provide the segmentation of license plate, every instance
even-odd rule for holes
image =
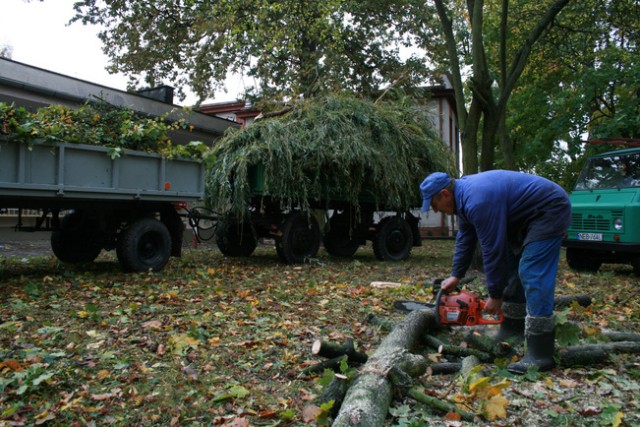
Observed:
[[[578,240],[593,241],[602,241],[603,237],[602,233],[578,233]]]

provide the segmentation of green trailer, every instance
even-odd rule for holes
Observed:
[[[563,241],[569,266],[575,270],[595,272],[605,263],[616,263],[631,264],[636,274],[640,273],[640,148],[628,148],[599,154],[588,159],[570,196],[572,208],[572,220],[566,237]],[[633,141],[625,141],[625,145],[634,145]]]
[[[188,159],[167,159],[155,154],[126,149],[120,157],[111,158],[110,149],[102,146],[34,141],[29,144],[12,140],[5,136],[0,136],[0,209],[37,210],[42,214],[35,226],[24,226],[19,215],[16,229],[22,231],[51,230],[51,246],[54,254],[63,262],[79,263],[93,261],[102,250],[115,250],[120,264],[125,271],[158,271],[164,267],[170,256],[181,256],[184,227],[180,211],[186,209],[186,203],[198,203],[203,199],[205,169],[201,162]]]

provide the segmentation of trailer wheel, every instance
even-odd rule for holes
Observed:
[[[165,266],[169,259],[171,251],[171,236],[166,226],[159,220],[152,218],[143,218],[129,225],[126,229],[122,231],[119,241],[119,246],[117,252],[120,264],[125,271],[139,272],[152,271],[159,271]]]
[[[340,257],[352,257],[356,252],[360,244],[359,240],[349,235],[351,231],[347,228],[335,227],[325,233],[323,237],[323,244],[328,253],[333,256]]]
[[[84,263],[94,261],[100,253],[102,249],[101,245],[93,239],[97,228],[80,212],[74,211],[64,216],[61,221],[59,230],[52,231],[50,241],[51,247],[54,254],[60,261],[67,263]]]
[[[572,270],[587,272],[597,272],[601,266],[602,262],[589,255],[587,252],[577,248],[566,248],[566,257],[567,263]]]
[[[276,238],[276,250],[281,260],[289,264],[302,263],[309,258],[316,257],[320,245],[321,237],[319,227],[315,218],[299,212],[295,212],[287,217],[284,221],[281,227],[282,235]]]
[[[216,243],[223,255],[231,257],[248,257],[253,253],[257,246],[257,238],[253,229],[249,223],[238,223],[234,221],[230,221],[225,223],[218,223],[216,229]]]
[[[387,217],[380,222],[378,230],[373,238],[373,248],[375,256],[380,260],[397,261],[404,260],[409,256],[413,243],[413,234],[410,226],[407,221],[399,217]]]

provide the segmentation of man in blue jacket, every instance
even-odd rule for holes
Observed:
[[[421,184],[423,203],[422,210],[427,212],[430,206],[434,211],[457,215],[459,219],[451,277],[442,282],[442,291],[448,293],[454,290],[469,268],[478,240],[481,249],[489,296],[485,309],[488,314],[496,314],[502,307],[505,317],[498,334],[500,340],[524,335],[527,350],[523,359],[508,366],[509,371],[522,374],[530,367],[537,367],[542,371],[554,368],[555,319],[553,314],[555,286],[562,237],[570,222],[570,203],[566,192],[558,185],[544,178],[512,171],[495,170],[453,179],[443,172],[431,173]]]

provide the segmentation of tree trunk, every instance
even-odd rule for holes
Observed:
[[[333,423],[333,427],[346,426],[355,426],[370,427],[383,426],[386,418],[393,395],[394,381],[405,376],[416,377],[421,375],[427,370],[427,362],[425,358],[411,353],[421,344],[423,335],[438,328],[434,310],[422,310],[409,313],[390,333],[382,342],[379,347],[363,367],[359,375],[349,389],[339,413]]]

